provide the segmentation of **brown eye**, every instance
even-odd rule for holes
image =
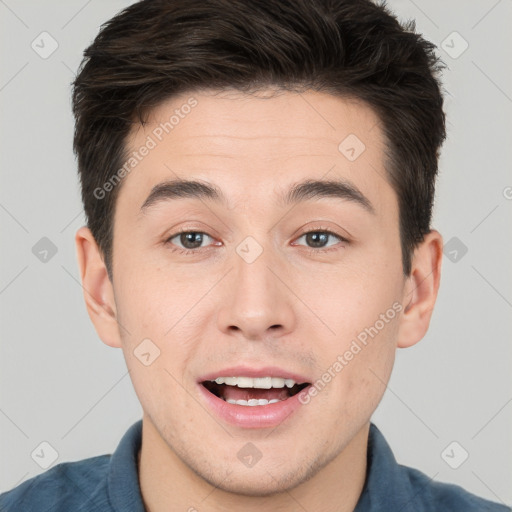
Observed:
[[[308,247],[314,249],[324,249],[328,248],[333,245],[336,245],[337,241],[328,245],[329,242],[333,237],[339,241],[343,241],[347,242],[346,239],[332,232],[323,230],[318,230],[316,231],[310,231],[300,236],[297,240],[304,238]]]
[[[203,243],[207,238],[211,239],[211,237],[205,233],[197,231],[184,231],[173,235],[166,240],[166,244],[176,245],[178,252],[180,249],[185,251],[190,250],[201,249]]]

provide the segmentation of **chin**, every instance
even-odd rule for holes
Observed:
[[[289,491],[309,479],[312,475],[306,475],[296,470],[290,472],[290,466],[285,471],[280,473],[276,472],[271,473],[263,469],[256,471],[255,468],[247,470],[238,471],[232,471],[222,482],[218,477],[208,483],[219,489],[229,493],[250,497],[268,497]]]
[[[326,456],[325,460],[318,457],[314,460],[307,460],[303,459],[295,460],[288,457],[273,464],[264,463],[263,459],[258,462],[251,468],[246,468],[236,459],[236,464],[232,461],[226,462],[222,467],[210,465],[207,471],[203,465],[200,472],[196,471],[197,475],[211,485],[222,491],[233,494],[250,497],[268,497],[287,492],[304,483],[317,474],[323,467],[327,465],[330,459]],[[293,446],[291,449],[293,454]]]

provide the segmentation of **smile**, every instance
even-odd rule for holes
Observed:
[[[303,405],[299,399],[301,393],[306,393],[311,384],[299,375],[289,373],[276,367],[256,370],[247,366],[240,366],[204,376],[198,381],[198,385],[201,397],[206,406],[218,420],[243,428],[265,428],[274,427],[286,421],[291,421],[296,412],[300,410]]]
[[[209,392],[228,403],[244,406],[264,406],[286,400],[294,396],[307,386],[308,383],[298,383],[291,379],[279,377],[260,377],[254,378],[243,376],[239,377],[218,377],[213,380],[204,381],[202,384]]]

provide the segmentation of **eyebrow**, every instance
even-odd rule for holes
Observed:
[[[370,213],[375,215],[375,210],[369,199],[351,182],[345,179],[331,180],[319,180],[307,179],[293,185],[284,195],[280,193],[278,200],[284,206],[298,203],[306,200],[326,198],[336,198],[356,203]],[[182,199],[187,198],[212,200],[227,205],[228,201],[220,188],[213,184],[199,180],[179,178],[165,181],[155,185],[139,210],[143,214],[150,208],[161,202],[176,199]]]

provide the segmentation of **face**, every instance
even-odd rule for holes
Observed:
[[[113,287],[120,340],[133,383],[144,411],[145,428],[154,433],[163,448],[212,485],[233,492],[262,495],[298,485],[341,456],[367,424],[381,398],[392,369],[404,295],[397,198],[385,177],[385,143],[379,118],[366,105],[317,92],[246,95],[234,92],[204,92],[175,97],[154,110],[144,128],[140,126],[128,137],[128,151],[145,153],[125,178],[117,199],[113,243]],[[161,188],[148,198],[158,185],[180,179],[201,181],[219,193],[198,195],[199,187]],[[330,181],[331,188],[316,186],[287,199],[289,191],[306,180]],[[222,377],[248,377],[242,380],[210,382]],[[249,400],[265,400],[259,405],[249,405]]]

